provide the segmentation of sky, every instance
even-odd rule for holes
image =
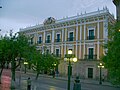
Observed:
[[[8,32],[11,30],[13,30],[13,32],[18,32],[20,28],[23,28],[36,25],[37,24],[42,24],[46,18],[47,19],[49,17],[53,17],[58,20],[63,18],[66,17],[70,17],[74,16],[78,14],[85,13],[85,12],[87,13],[97,11],[99,7],[99,10],[103,9],[103,7],[107,7],[112,15],[113,13],[115,17],[116,15],[116,8],[114,4],[113,5],[112,0],[0,0],[0,6],[2,6],[2,8],[0,8],[0,30],[1,28],[0,34],[10,33]]]

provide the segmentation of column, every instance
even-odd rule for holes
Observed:
[[[66,47],[67,35],[67,28],[65,28],[65,39],[64,50],[64,56],[66,53]]]
[[[66,42],[64,45],[64,56],[66,53]]]
[[[65,37],[65,43],[67,40],[67,36],[68,38],[67,33],[67,28],[65,28],[65,35],[64,33]]]
[[[86,25],[84,23],[84,46],[83,57],[84,59],[85,51],[85,45],[86,33]]]
[[[44,40],[43,38],[43,43],[45,43],[45,39],[46,41],[45,36],[46,36],[45,33],[45,29],[44,32],[44,36],[43,34]]]
[[[54,40],[55,36],[54,38],[54,29],[53,28],[52,33],[51,37],[52,35],[52,40],[51,49],[51,53],[54,53],[53,50],[54,52],[53,48]]]
[[[99,59],[99,21],[97,24],[97,40],[98,38],[97,43],[97,59]]]
[[[78,54],[77,55],[78,49],[77,50],[78,47],[78,25],[77,23],[76,30],[76,58]]]
[[[81,52],[81,46],[82,34],[82,25],[80,25],[80,43],[79,54],[79,59],[81,59],[81,54],[82,50]]]
[[[54,43],[54,37],[55,39],[54,34],[54,30],[52,30],[52,43]]]
[[[64,31],[64,27],[62,30],[62,43],[64,40],[64,36],[65,38]]]

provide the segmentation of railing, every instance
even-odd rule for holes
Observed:
[[[87,36],[87,40],[91,40],[95,39],[95,36]]]
[[[67,41],[74,41],[74,37],[69,37],[71,38],[67,38]]]
[[[45,43],[51,43],[51,40],[46,40]]]
[[[38,44],[41,44],[43,42],[41,41],[37,41]]]
[[[55,42],[61,42],[61,39],[55,39]]]
[[[93,59],[97,59],[97,55],[85,55],[84,59],[89,60],[90,59],[95,60]]]
[[[57,57],[61,57],[61,54],[56,54],[55,56]]]

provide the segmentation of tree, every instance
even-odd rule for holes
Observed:
[[[10,53],[11,49],[10,51],[10,45],[7,43],[10,43],[9,37],[8,37],[4,36],[6,37],[1,38],[0,43],[0,69],[1,67],[0,76],[0,84],[1,82],[1,77],[3,69],[5,65],[5,63],[9,63],[11,58],[12,58],[11,55],[12,57],[12,53]]]
[[[105,63],[105,65],[109,72],[109,77],[110,81],[114,84],[120,85],[120,22],[116,22],[115,25],[111,26],[110,25],[109,32],[109,38],[108,42],[106,46],[108,50],[108,51],[104,57],[102,58]]]
[[[11,63],[12,80],[13,81],[15,81],[15,72],[16,68],[20,65],[21,59],[21,58],[25,58],[27,57],[29,53],[28,51],[29,49],[33,49],[35,48],[31,48],[34,46],[30,46],[28,40],[28,39],[25,35],[21,34],[16,35],[18,34],[13,35],[11,30],[10,35],[11,36],[6,36],[2,38],[1,37],[0,44],[0,69],[1,67],[0,76],[0,83],[1,81],[1,77],[3,69],[6,63]],[[16,58],[18,58],[19,56],[19,59],[16,60]]]
[[[48,53],[47,54],[45,50],[45,53],[43,53],[39,51],[36,50],[33,55],[32,62],[32,66],[33,70],[35,70],[37,72],[36,79],[37,80],[40,73],[40,72],[44,71],[48,71],[47,72],[51,70],[49,69],[54,69],[53,63],[54,64],[58,65],[59,63],[59,59],[52,54]]]

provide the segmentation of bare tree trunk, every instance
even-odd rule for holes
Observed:
[[[39,76],[39,72],[37,72],[36,79],[37,80]]]

